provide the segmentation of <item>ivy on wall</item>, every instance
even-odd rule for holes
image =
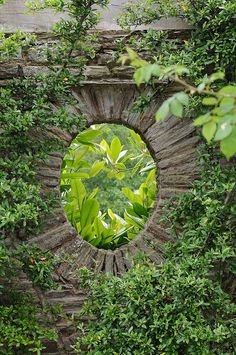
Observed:
[[[214,153],[203,168],[202,180],[195,185],[192,191],[175,202],[175,211],[170,205],[166,218],[177,232],[176,244],[167,251],[167,262],[160,267],[138,264],[122,280],[102,275],[91,284],[89,274],[87,284],[92,290],[92,301],[86,310],[99,317],[100,323],[92,322],[89,333],[80,339],[76,347],[79,352],[82,344],[86,344],[91,354],[115,352],[129,354],[141,354],[161,352],[198,354],[207,353],[231,353],[235,351],[235,307],[232,303],[230,295],[233,289],[235,248],[233,240],[234,229],[232,221],[235,216],[235,170],[222,167]],[[49,214],[55,202],[55,196],[42,196],[37,174],[38,162],[47,159],[48,152],[63,148],[57,139],[47,139],[47,130],[53,125],[69,131],[84,125],[84,117],[71,115],[69,107],[75,104],[70,94],[70,87],[82,79],[83,69],[87,58],[95,56],[96,38],[87,32],[96,25],[98,19],[93,5],[106,5],[106,1],[49,0],[28,4],[32,11],[50,6],[56,10],[69,12],[69,19],[60,21],[53,30],[59,39],[58,46],[46,50],[50,73],[37,75],[33,78],[20,77],[9,81],[1,90],[0,98],[1,146],[0,224],[3,239],[15,236],[22,241],[39,230],[41,217]],[[192,79],[197,86],[203,74],[225,69],[225,81],[233,81],[235,73],[235,32],[233,26],[235,7],[234,1],[194,1],[185,0],[174,5],[169,1],[159,1],[137,7],[143,13],[138,16],[131,11],[125,16],[133,16],[132,21],[148,22],[162,15],[184,14],[196,27],[190,38],[184,39],[181,44],[161,40],[166,37],[149,31],[142,39],[142,48],[156,48],[156,41],[162,42],[157,58],[162,66],[180,64],[188,67]],[[22,324],[18,314],[19,306],[16,295],[9,293],[9,282],[1,285],[1,298],[0,349],[5,353],[27,352],[32,353],[41,352],[43,338],[54,339],[55,334],[40,327],[31,312],[36,315],[37,309],[33,311],[28,300],[20,315],[23,319],[24,334],[22,336]],[[10,281],[13,276],[13,264],[18,258],[24,271],[28,273],[35,284],[45,287],[51,286],[48,276],[51,272],[54,261],[52,256],[32,247],[22,248],[17,255],[9,253],[1,242],[0,257],[2,277]],[[5,61],[17,54],[22,45],[31,45],[35,38],[19,32],[8,37],[1,33],[1,60]],[[136,109],[150,103],[150,99],[140,101]],[[177,104],[172,104],[174,113],[182,111]],[[177,100],[185,106],[186,98],[178,96]],[[70,66],[77,67],[76,75],[71,75]],[[61,105],[54,111],[52,105],[59,101]],[[8,334],[6,324],[12,329]],[[217,84],[214,90],[220,90]]]
[[[166,79],[170,82],[176,81],[183,88],[183,92],[178,93],[167,100],[157,112],[156,119],[160,121],[167,117],[170,113],[179,117],[183,117],[183,108],[185,107],[185,116],[200,116],[193,122],[197,126],[202,126],[202,134],[208,142],[214,140],[220,143],[220,149],[229,160],[236,152],[236,130],[235,126],[236,104],[236,89],[234,81],[236,76],[236,47],[235,16],[236,6],[235,1],[226,1],[210,0],[206,2],[185,0],[174,2],[170,0],[165,2],[153,0],[149,2],[140,1],[136,4],[128,3],[125,7],[124,13],[120,15],[120,24],[125,27],[139,24],[148,23],[166,16],[180,16],[185,18],[193,27],[190,35],[185,38],[181,37],[174,41],[169,39],[168,32],[161,32],[153,30],[148,31],[139,38],[136,34],[129,39],[129,46],[140,49],[143,57],[147,57],[151,63],[139,58],[132,49],[128,49],[128,56],[132,66],[137,69],[134,76],[137,85],[150,83],[155,95],[155,78]],[[200,96],[205,96],[201,101]],[[126,61],[125,55],[122,60]]]
[[[190,106],[195,116],[202,114],[195,122],[195,126],[203,126],[203,134],[210,145],[199,151],[199,161],[201,172],[199,180],[195,181],[190,191],[172,199],[167,205],[162,221],[169,227],[174,241],[165,248],[166,261],[162,265],[156,266],[147,261],[138,260],[131,270],[121,279],[111,275],[102,275],[96,276],[87,270],[82,270],[82,277],[90,295],[89,300],[84,308],[84,314],[94,319],[87,325],[79,324],[84,333],[78,340],[75,348],[78,354],[85,345],[88,354],[183,354],[230,354],[236,352],[235,263],[236,247],[235,242],[236,190],[235,179],[236,173],[234,156],[236,151],[235,130],[235,53],[235,2],[214,0],[204,1],[158,1],[127,3],[125,14],[120,16],[120,23],[124,26],[146,24],[165,16],[181,15],[188,19],[195,27],[189,37],[173,43],[168,40],[168,35],[150,31],[143,35],[129,38],[132,49],[142,48],[143,52],[141,58],[132,50],[128,49],[129,60],[136,70],[134,77],[138,85],[149,83],[155,89],[155,78],[172,80],[182,85],[183,90],[167,100],[160,108],[156,117],[158,121],[165,119],[170,113],[178,117],[184,116],[184,108]],[[212,147],[212,140],[221,141],[220,147],[225,156],[232,161],[228,164],[223,156],[219,154],[216,144]],[[155,50],[152,59],[148,49]],[[199,100],[199,94],[206,96],[203,101]],[[148,106],[150,101],[138,100]],[[189,94],[198,98],[190,101]],[[143,112],[145,105],[138,105]],[[151,64],[143,59],[151,59]]]
[[[84,307],[83,314],[92,318],[88,325],[79,324],[84,331],[83,336],[79,337],[75,348],[79,354],[86,345],[87,354],[134,354],[138,355],[153,354],[230,354],[236,352],[236,323],[235,318],[236,306],[234,302],[236,269],[235,258],[236,249],[234,220],[236,215],[235,189],[235,180],[236,170],[235,166],[223,164],[222,156],[217,154],[214,149],[205,148],[200,151],[199,159],[201,168],[200,180],[195,181],[191,190],[169,201],[166,207],[162,222],[169,226],[173,239],[165,249],[166,262],[157,266],[147,261],[137,260],[134,266],[121,279],[108,274],[97,276],[85,269],[80,272],[90,295],[89,300]]]
[[[236,73],[235,61],[236,53],[235,13],[236,9],[236,5],[234,0],[220,1],[222,0],[208,0],[204,1],[180,0],[176,1],[168,0],[152,0],[150,1],[142,0],[135,3],[129,2],[124,6],[124,10],[120,15],[119,24],[126,29],[136,25],[148,24],[152,22],[168,16],[179,16],[186,20],[193,28],[190,35],[182,36],[174,41],[169,40],[168,32],[151,30],[141,35],[141,40],[133,40],[133,46],[141,45],[141,49],[149,51],[155,48],[155,54],[159,63],[165,66],[180,64],[189,67],[192,80],[197,82],[206,72],[211,73],[218,71],[226,71],[226,76],[228,81],[234,80]]]
[[[45,329],[37,320],[38,308],[32,304],[32,297],[19,304],[18,290],[12,290],[12,280],[19,268],[28,274],[34,284],[44,289],[56,286],[51,278],[53,267],[56,261],[52,254],[41,250],[35,246],[23,245],[15,251],[6,251],[5,240],[17,239],[22,242],[40,230],[42,217],[49,215],[52,209],[58,202],[58,196],[51,194],[43,194],[37,174],[39,164],[48,159],[48,154],[52,151],[65,150],[58,138],[49,137],[48,132],[52,126],[71,131],[75,129],[79,130],[83,127],[85,119],[81,114],[75,115],[70,112],[70,105],[77,105],[71,94],[71,86],[81,81],[84,66],[87,59],[95,55],[95,37],[88,34],[88,30],[94,27],[98,20],[98,15],[93,8],[94,4],[105,5],[106,1],[99,2],[95,1],[65,1],[41,2],[41,6],[54,6],[57,10],[60,2],[60,11],[69,11],[69,19],[60,21],[55,27],[54,32],[59,40],[56,45],[46,51],[49,71],[45,74],[37,74],[33,77],[24,77],[23,73],[19,73],[18,77],[10,79],[1,87],[0,96],[0,129],[1,133],[0,152],[0,227],[1,231],[0,252],[1,271],[0,306],[0,352],[9,354],[22,353],[35,353],[40,354],[44,346],[42,341],[56,339],[55,331]],[[21,49],[37,43],[37,37],[18,31],[9,36],[1,32],[0,36],[1,64],[16,58]],[[73,76],[67,66],[77,67]],[[55,111],[55,105],[59,103]]]

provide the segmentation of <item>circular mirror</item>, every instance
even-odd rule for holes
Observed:
[[[156,195],[156,165],[140,135],[122,125],[110,124],[97,124],[82,132],[73,140],[63,161],[61,176],[61,200],[68,219],[82,238],[98,248],[113,250],[129,242],[142,230],[154,206]]]

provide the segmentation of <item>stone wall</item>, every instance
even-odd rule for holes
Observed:
[[[51,28],[62,16],[65,17],[65,15],[60,13],[55,14],[52,10],[48,9],[35,14],[29,14],[25,5],[26,0],[8,0],[0,9],[0,27],[4,26],[5,31],[10,32],[14,31],[19,28],[24,31],[36,33],[40,33],[49,32]],[[119,30],[121,29],[117,24],[115,19],[125,3],[128,2],[125,0],[110,0],[108,7],[101,9],[101,19],[97,27],[98,29],[107,30]],[[191,28],[182,18],[164,18],[152,24],[151,27],[160,30],[162,29],[167,30],[172,30],[177,29],[181,30]],[[138,27],[140,29],[147,29],[151,25]],[[137,0],[132,0],[132,2],[137,2]]]
[[[61,257],[61,262],[58,266],[54,275],[59,284],[59,289],[45,292],[33,287],[31,283],[23,273],[20,277],[21,288],[31,290],[32,294],[42,306],[48,305],[61,305],[67,317],[59,317],[53,320],[59,334],[59,339],[57,343],[48,343],[45,354],[69,354],[73,353],[71,346],[78,335],[75,325],[70,316],[76,319],[83,303],[86,298],[86,291],[80,288],[78,277],[75,272],[80,268],[85,266],[97,272],[105,271],[120,276],[130,268],[133,256],[140,250],[148,254],[152,262],[159,263],[163,262],[162,245],[171,239],[166,228],[159,221],[163,205],[167,199],[177,193],[187,191],[198,174],[196,163],[196,148],[199,143],[199,139],[194,128],[189,120],[182,120],[172,117],[161,123],[155,122],[154,115],[159,106],[165,99],[179,88],[172,84],[160,82],[160,87],[165,88],[152,102],[147,112],[141,113],[135,113],[131,111],[132,105],[140,94],[132,79],[132,71],[130,67],[121,67],[114,59],[117,39],[123,38],[128,35],[121,31],[101,31],[98,52],[96,58],[90,62],[86,69],[86,79],[81,87],[73,87],[73,95],[78,100],[81,110],[87,117],[87,124],[108,122],[126,125],[138,132],[146,143],[157,165],[158,173],[158,192],[154,212],[145,227],[144,231],[128,244],[114,251],[108,251],[95,248],[82,239],[75,231],[67,220],[62,207],[58,206],[54,213],[46,223],[42,233],[30,239],[30,243],[36,243],[43,248],[50,250]],[[41,34],[38,38],[38,43],[36,47],[20,52],[16,59],[0,66],[0,77],[2,85],[9,78],[20,76],[32,76],[36,73],[47,71],[46,60],[42,55],[42,48],[47,44],[53,43],[56,39],[48,34]],[[55,191],[59,194],[60,171],[63,158],[61,153],[55,151],[39,169],[39,177],[45,191]],[[58,136],[67,147],[73,139],[72,135],[53,127],[48,132],[48,136]],[[176,30],[171,32],[172,37],[176,36],[185,38],[186,32]],[[69,254],[70,261],[66,260]]]

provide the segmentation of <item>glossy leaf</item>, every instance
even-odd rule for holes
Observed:
[[[209,143],[211,141],[214,136],[214,135],[216,131],[217,126],[215,122],[211,121],[205,124],[204,125],[202,131],[203,135]]]
[[[232,131],[233,128],[231,124],[229,123],[231,122],[225,122],[219,125],[215,135],[214,140],[217,141],[222,140],[228,136],[229,136]]]
[[[97,217],[99,212],[99,205],[98,201],[94,199],[89,199],[91,200],[86,200],[82,206],[81,211],[81,218],[80,216],[81,227],[82,231],[86,226],[87,225],[92,224],[93,220],[94,222],[95,217]]]
[[[235,126],[232,130],[231,134],[222,140],[220,144],[221,149],[223,153],[226,157],[228,159],[230,159],[235,153],[236,155],[236,128]]]
[[[97,137],[101,134],[101,132],[100,130],[96,130],[90,129],[91,130],[87,130],[81,133],[77,136],[76,141],[77,142],[85,144],[86,143],[90,143]]]

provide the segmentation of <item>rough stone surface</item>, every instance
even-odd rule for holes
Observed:
[[[126,36],[122,31],[114,32],[100,32],[101,45],[98,55],[86,68],[87,78],[81,87],[75,87],[72,93],[78,102],[81,112],[87,116],[87,125],[104,122],[122,124],[131,128],[138,132],[147,144],[158,168],[158,193],[154,211],[143,232],[128,244],[114,251],[99,250],[80,238],[67,220],[62,207],[57,207],[54,212],[45,222],[44,231],[30,240],[61,257],[61,261],[55,272],[55,277],[59,284],[59,290],[44,292],[34,288],[24,274],[21,279],[21,286],[27,290],[31,289],[40,304],[60,305],[68,316],[66,319],[61,317],[54,322],[59,334],[59,340],[55,343],[51,342],[46,344],[45,354],[73,354],[72,346],[78,333],[75,324],[71,318],[76,319],[86,297],[86,291],[79,287],[78,269],[85,266],[97,272],[110,272],[116,275],[120,276],[131,267],[133,257],[140,250],[148,254],[151,260],[156,263],[161,263],[163,259],[162,249],[164,243],[172,239],[163,225],[159,221],[164,202],[170,197],[177,193],[187,191],[198,174],[196,163],[196,148],[200,142],[194,128],[189,120],[182,120],[172,117],[160,123],[155,122],[154,114],[163,101],[172,93],[178,90],[177,86],[160,83],[165,89],[153,100],[148,110],[142,113],[135,113],[131,109],[139,95],[139,91],[132,80],[132,69],[128,67],[118,67],[112,60],[116,39]],[[39,71],[46,71],[45,59],[32,49],[28,52],[25,52],[23,56],[0,68],[0,79],[6,79],[20,75],[33,75]],[[60,191],[60,173],[63,156],[60,152],[53,152],[46,161],[41,162],[38,175],[42,184],[43,191]],[[68,146],[72,140],[71,135],[55,127],[51,127],[47,133],[51,137],[55,136],[62,140],[64,145]],[[42,35],[39,39],[39,50],[47,43],[54,40],[47,35]],[[143,89],[144,94],[148,93],[147,89]],[[174,35],[179,36],[178,30]]]
[[[61,17],[66,18],[66,14],[59,13],[55,14],[53,10],[48,9],[29,16],[25,4],[25,0],[9,0],[1,7],[0,18],[0,24],[10,32],[19,28],[22,30],[30,32],[48,32],[52,27]],[[111,0],[108,7],[101,9],[101,20],[96,28],[101,29],[108,29],[119,30],[120,28],[117,24],[115,19],[125,3],[128,1],[124,0]],[[141,26],[140,29],[144,29],[149,27],[162,30],[169,29],[187,29],[191,27],[181,18],[170,18],[168,19],[164,18],[148,26]],[[132,2],[136,2],[138,0],[132,0]]]

